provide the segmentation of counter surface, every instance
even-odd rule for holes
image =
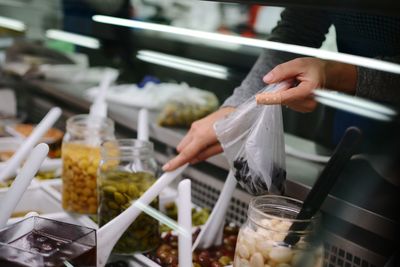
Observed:
[[[363,207],[353,204],[334,196],[330,195],[324,204],[323,210],[329,214],[383,237],[391,239],[394,237],[389,235],[396,226],[395,222],[385,217]],[[286,195],[300,199],[304,199],[312,185],[323,168],[323,164],[313,162],[287,155],[286,158],[286,164],[288,176],[287,189]],[[32,90],[37,94],[46,97],[57,99],[72,109],[77,108],[85,111],[89,110],[90,102],[85,96],[84,91],[94,85],[88,84],[63,84],[54,82],[42,81],[32,81],[28,83],[33,86]],[[186,133],[186,130],[182,129],[167,128],[159,126],[156,122],[157,112],[149,112],[151,123],[149,129],[150,138],[166,145],[173,150]],[[138,109],[121,105],[109,104],[108,114],[117,124],[132,130],[136,131],[138,114]],[[315,153],[316,149],[316,144],[310,141],[289,134],[285,134],[285,143],[301,151],[311,153]],[[224,170],[228,170],[228,164],[222,155],[217,155],[207,160],[207,163]]]

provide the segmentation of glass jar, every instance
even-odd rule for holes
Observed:
[[[102,158],[100,165],[99,182],[99,226],[104,225],[124,211],[150,187],[156,180],[158,173],[158,167],[154,157],[153,147],[152,143],[133,139],[123,139],[119,140],[105,142],[102,146],[101,154]],[[137,252],[146,252],[156,248],[159,244],[160,238],[158,221],[143,212],[129,227],[119,240],[114,248],[113,252],[117,254],[131,254]],[[158,209],[158,198],[150,204],[154,209]]]
[[[100,160],[100,146],[103,141],[107,140],[114,139],[114,125],[113,121],[107,118],[103,119],[99,118],[95,118],[89,121],[89,115],[77,115],[72,117],[67,120],[66,133],[63,139],[62,150],[62,159],[63,163],[62,174],[62,179],[63,183],[62,190],[62,206],[66,211],[84,214],[96,214],[98,206],[97,185],[97,171]]]
[[[323,267],[323,246],[316,242],[315,234],[319,221],[318,215],[309,220],[297,220],[295,219],[302,206],[302,202],[288,197],[271,195],[266,195],[253,198],[249,205],[247,221],[243,224],[239,232],[235,252],[234,262],[233,267],[262,267],[266,266],[277,267],[289,267],[293,266],[304,267]],[[306,230],[294,232],[289,230],[293,222],[305,223],[309,224]],[[287,244],[283,241],[288,234],[296,237],[300,240],[293,246]]]

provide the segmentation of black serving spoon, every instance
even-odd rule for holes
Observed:
[[[353,127],[349,127],[346,131],[340,142],[335,149],[330,159],[317,180],[306,198],[300,211],[296,217],[296,220],[310,220],[320,208],[344,168],[346,164],[354,153],[358,144],[359,144],[362,136],[360,129]],[[303,231],[307,228],[308,223],[302,222],[294,222],[289,230],[289,234],[285,237],[284,241],[287,245],[294,246],[300,239],[296,232]]]

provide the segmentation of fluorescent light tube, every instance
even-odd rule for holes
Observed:
[[[73,33],[71,33],[59,30],[58,30],[51,29],[46,31],[46,37],[50,39],[58,40],[67,42],[84,47],[90,48],[93,49],[97,49],[100,47],[100,43],[98,39],[86,36]]]
[[[1,16],[0,17],[0,27],[22,32],[26,30],[26,26],[24,22],[17,20]]]
[[[352,96],[337,92],[319,89],[314,91],[315,99],[319,102],[325,105],[330,106],[336,109],[340,109],[348,112],[357,114],[366,117],[378,120],[385,121],[391,121],[398,114],[395,110],[384,105],[380,104],[358,97]]]
[[[91,18],[97,22],[114,25],[163,32],[186,36],[190,37],[222,42],[275,50],[288,52],[310,56],[328,60],[332,60],[352,64],[378,70],[400,74],[400,65],[394,63],[358,56],[348,54],[329,51],[313,48],[264,40],[248,38],[238,36],[226,35],[217,33],[207,32],[164,25],[133,20],[119,18],[101,15],[96,15]]]
[[[209,63],[204,62],[180,57],[157,52],[153,51],[143,50],[139,50],[136,57],[143,61],[168,67],[189,72],[195,73],[207,76],[220,79],[227,79],[228,75],[228,70],[226,67],[215,64]]]

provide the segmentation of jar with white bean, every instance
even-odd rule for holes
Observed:
[[[317,242],[315,235],[319,220],[319,215],[316,216],[309,220],[297,220],[295,219],[302,206],[302,202],[288,197],[268,195],[253,198],[249,205],[247,221],[243,224],[239,232],[237,241],[233,267],[323,267],[323,248],[321,244]],[[309,226],[305,230],[295,232],[290,230],[290,226],[295,222],[304,223]],[[285,238],[289,234],[298,237],[299,241],[295,244],[289,245],[284,242]]]

